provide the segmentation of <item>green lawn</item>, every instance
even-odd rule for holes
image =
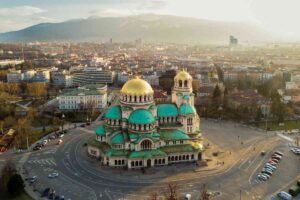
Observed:
[[[81,112],[67,112],[69,113],[65,113],[66,121],[69,121],[74,123],[77,122],[87,122],[87,116],[91,115],[89,113]],[[92,117],[92,121],[93,121],[98,117],[100,113],[95,113]]]
[[[273,130],[285,130],[300,129],[300,120],[295,120],[291,121],[285,121],[283,126],[279,126],[279,123],[277,122],[268,122],[267,125],[267,129],[272,131]],[[264,122],[259,122],[258,124],[256,123],[250,124],[252,125],[265,130],[266,128],[266,123]]]

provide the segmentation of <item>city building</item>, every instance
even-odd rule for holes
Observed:
[[[67,71],[63,70],[65,71],[52,71],[51,74],[51,82],[54,86],[61,87],[71,87],[73,83],[72,82],[72,75],[70,75]]]
[[[23,73],[22,75],[21,70],[17,70],[15,71],[11,71],[8,73],[7,74],[7,82],[10,83],[21,83],[21,82],[23,79]]]
[[[9,65],[13,66],[24,63],[24,60],[20,60],[18,59],[14,60],[10,60],[6,59],[8,60],[0,60],[0,67],[8,66]]]
[[[104,125],[99,126],[95,131],[96,135],[88,144],[88,153],[100,159],[103,165],[115,167],[139,168],[168,165],[172,163],[195,162],[202,159],[202,146],[200,128],[200,119],[194,106],[194,94],[192,88],[192,77],[185,70],[178,72],[174,79],[174,86],[172,90],[172,102],[163,104],[156,105],[154,101],[154,92],[150,84],[144,80],[137,77],[126,82],[123,86],[120,92],[120,104],[112,106],[106,111],[104,118]]]
[[[86,68],[79,72],[75,72],[73,78],[73,85],[79,86],[89,84],[112,84],[114,81],[114,73],[110,71],[106,71],[99,68],[86,67]]]
[[[92,109],[90,108],[102,109],[106,107],[107,103],[107,86],[103,84],[95,84],[93,85],[87,85],[77,88],[73,89],[69,89],[65,91],[58,97],[59,107],[60,110],[67,110],[72,111],[77,110]]]

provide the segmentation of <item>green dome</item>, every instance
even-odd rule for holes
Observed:
[[[97,127],[95,131],[96,135],[102,136],[105,135],[106,131],[104,126],[102,125],[98,127],[98,129]]]
[[[112,106],[106,111],[105,116],[105,118],[114,119],[119,119],[123,118],[121,116],[121,110],[120,106]]]
[[[122,133],[119,133],[117,134],[111,138],[111,144],[124,144],[124,137]]]
[[[130,114],[129,118],[129,122],[135,124],[151,124],[155,122],[155,121],[154,117],[153,117],[151,112],[145,109],[139,109],[134,111]]]
[[[159,104],[157,107],[157,115],[160,117],[171,117],[178,116],[178,111],[177,107],[173,104]]]
[[[184,95],[183,99],[185,100],[189,100],[189,96],[188,95]]]
[[[194,106],[187,104],[181,104],[179,108],[179,114],[182,115],[195,114],[196,112],[196,111],[194,107]]]

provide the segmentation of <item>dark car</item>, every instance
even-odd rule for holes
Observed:
[[[81,124],[80,127],[85,127],[85,124]]]
[[[34,151],[41,150],[43,148],[40,146],[35,146],[33,149]]]
[[[272,174],[272,173],[268,171],[261,171],[261,173],[266,174],[268,174],[270,177]]]
[[[45,189],[42,194],[41,197],[47,197],[49,195],[50,189],[51,188],[45,188]]]

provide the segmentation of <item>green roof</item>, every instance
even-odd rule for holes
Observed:
[[[162,157],[166,156],[166,153],[162,152],[164,151],[156,150],[145,150],[141,151],[134,151],[130,153],[129,158],[129,159],[142,158],[147,158],[158,157]]]
[[[166,140],[188,140],[189,138],[190,137],[183,132],[183,131],[175,129],[163,129],[160,131],[161,139]]]
[[[181,104],[179,108],[179,114],[182,115],[195,114],[196,112],[196,111],[193,105],[187,104]]]
[[[111,138],[111,144],[124,144],[124,137],[122,133],[119,133],[117,134]]]
[[[160,117],[169,117],[178,116],[178,110],[176,106],[174,105],[176,104],[159,104],[157,107],[157,115]]]
[[[188,95],[184,95],[183,99],[188,100],[189,100],[189,96]]]
[[[137,134],[131,133],[129,135],[130,140],[131,139],[137,139],[138,138]]]
[[[183,144],[181,145],[173,145],[161,147],[160,150],[168,154],[170,153],[187,152],[197,152],[201,150],[199,149],[194,148],[191,144]]]
[[[61,95],[62,96],[70,96],[87,95],[102,95],[106,93],[105,89],[106,85],[102,84],[89,84],[84,86],[72,89],[65,89]],[[102,90],[99,90],[100,89]]]
[[[122,118],[121,114],[121,110],[120,106],[112,106],[109,108],[108,109],[105,114],[105,118],[114,119],[120,119]]]
[[[102,125],[98,127],[98,129],[97,127],[95,131],[96,135],[101,135],[99,136],[104,135],[106,134],[106,132],[105,127],[106,126]]]
[[[106,156],[111,157],[115,156],[118,157],[122,157],[126,156],[127,157],[129,153],[129,152],[128,150],[120,149],[108,149],[106,153]]]
[[[155,122],[155,118],[153,117],[151,112],[145,109],[139,109],[134,111],[130,114],[129,118],[129,122],[135,124],[151,124]]]

